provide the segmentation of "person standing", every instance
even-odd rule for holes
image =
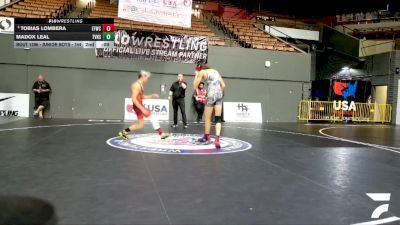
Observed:
[[[35,96],[35,103],[34,114],[33,112],[34,117],[39,116],[39,118],[43,119],[44,110],[48,109],[50,102],[49,95],[50,97],[51,89],[50,84],[47,82],[42,74],[39,74],[34,84],[33,83],[32,91],[34,92]]]
[[[127,134],[134,131],[138,130],[142,128],[144,124],[144,117],[149,118],[153,127],[153,129],[157,132],[161,139],[166,139],[171,135],[167,133],[164,133],[162,128],[161,128],[158,120],[151,116],[151,112],[144,107],[142,100],[145,99],[155,99],[160,97],[156,94],[146,95],[144,93],[144,87],[147,83],[151,75],[151,73],[147,71],[142,70],[138,75],[138,80],[131,84],[131,97],[133,105],[133,109],[137,115],[137,123],[133,124],[127,128],[119,132],[118,135],[124,140],[128,140]]]
[[[193,96],[194,106],[196,110],[197,114],[197,118],[196,122],[199,123],[202,119],[206,102],[206,96],[207,92],[204,88],[204,82],[200,82],[199,86],[198,87],[194,92]]]
[[[215,137],[214,144],[217,149],[221,148],[220,141],[220,135],[222,126],[221,124],[221,120],[223,96],[224,90],[226,86],[222,77],[217,70],[210,68],[207,64],[203,64],[196,67],[195,76],[193,83],[194,90],[199,84],[203,80],[205,80],[207,84],[207,102],[205,108],[205,129],[203,137],[199,139],[199,142],[206,143],[210,143],[211,141],[210,133],[211,127],[211,119],[213,111],[215,115]]]
[[[178,74],[177,79],[177,81],[172,84],[170,89],[169,96],[170,101],[172,97],[172,102],[174,117],[174,123],[171,127],[177,127],[178,119],[178,106],[180,109],[184,128],[187,128],[187,120],[185,110],[185,94],[187,86],[187,84],[184,80],[184,78],[183,74]]]

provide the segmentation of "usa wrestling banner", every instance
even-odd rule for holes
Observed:
[[[96,48],[96,57],[113,58],[127,58],[158,61],[169,61],[185,63],[194,63],[198,64],[207,62],[208,54],[208,37],[204,36],[196,36],[180,35],[152,32],[125,30],[119,30],[115,32],[114,48]]]
[[[118,17],[131,20],[142,22],[154,23],[164,25],[180,26],[189,28],[191,26],[192,4],[192,0],[119,0],[118,7]]]
[[[144,99],[143,102],[144,107],[151,111],[152,115],[152,117],[158,120],[163,121],[168,121],[169,119],[169,104],[170,104],[168,99]],[[131,98],[125,98],[124,115],[124,119],[127,120],[137,120],[137,115],[133,108],[133,106]],[[150,120],[147,118],[145,118],[145,120]]]

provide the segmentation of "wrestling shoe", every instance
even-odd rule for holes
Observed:
[[[162,133],[160,136],[161,139],[163,140],[168,138],[169,136],[170,138],[170,134],[168,133]]]
[[[210,144],[211,142],[211,140],[210,135],[208,135],[204,134],[202,138],[198,139],[197,142],[204,144]]]
[[[216,148],[219,149],[221,148],[220,143],[220,137],[218,136],[216,136],[214,142]]]
[[[118,134],[118,136],[122,138],[123,140],[127,140],[128,138],[126,134],[122,131],[121,130]]]

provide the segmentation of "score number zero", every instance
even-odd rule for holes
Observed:
[[[102,24],[102,26],[92,26],[92,31],[95,32],[103,32],[101,36],[101,34],[92,34],[92,39],[95,40],[112,41],[114,41],[114,31],[115,29],[114,24]]]

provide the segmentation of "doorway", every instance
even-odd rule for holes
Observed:
[[[386,85],[384,86],[373,86],[372,91],[372,101],[376,103],[382,104],[386,104],[387,102],[387,87]]]

